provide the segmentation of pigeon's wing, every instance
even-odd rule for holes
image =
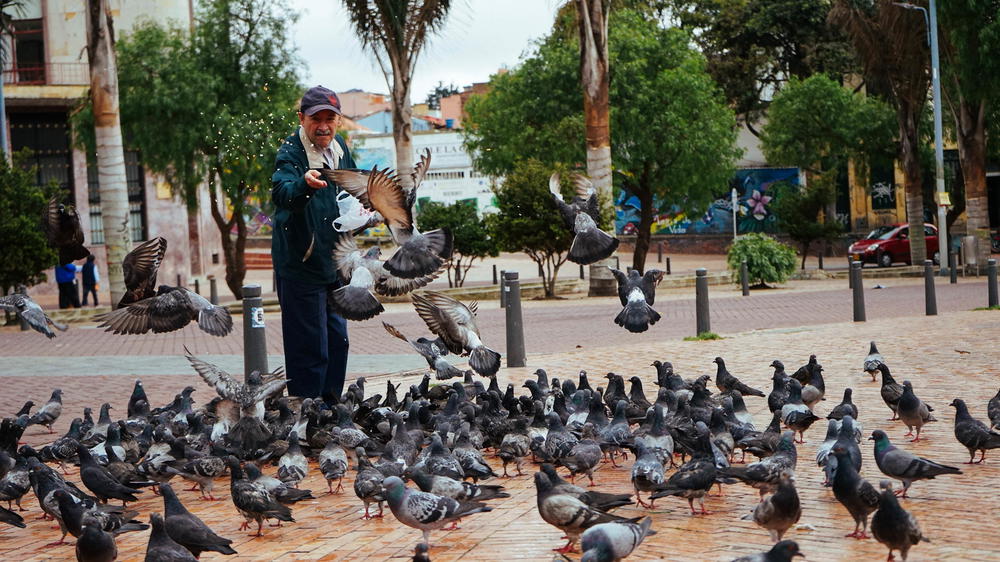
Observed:
[[[53,243],[56,234],[59,230],[60,221],[59,202],[57,197],[54,197],[49,200],[42,222],[45,231],[50,243]]]
[[[335,246],[333,253],[334,260],[341,276],[344,280],[349,282],[354,269],[360,265],[362,261],[362,254],[353,236],[349,235],[341,235]]]
[[[555,204],[567,228],[572,231],[575,226],[575,219],[577,210],[563,200],[560,189],[560,176],[558,172],[554,172],[550,177],[549,184],[549,190],[552,195]]]
[[[408,194],[407,199],[407,204],[411,209],[416,199],[417,189],[419,188],[429,168],[431,160],[430,149],[425,149],[420,156],[420,160],[415,166],[411,175],[413,187]]]
[[[197,316],[197,312],[183,290],[176,289],[171,291],[152,297],[95,317],[101,324],[97,327],[103,327],[116,334],[144,334],[151,330],[155,333],[162,333],[181,329]]]
[[[167,241],[161,237],[156,237],[139,245],[126,255],[122,263],[124,278],[126,286],[130,291],[142,288],[146,291],[155,291],[156,277],[158,269],[163,260],[167,246]],[[152,296],[151,292],[135,300]]]
[[[185,355],[194,369],[201,377],[204,381],[214,388],[219,395],[224,399],[231,400],[238,403],[241,402],[241,394],[244,389],[244,384],[238,381],[230,374],[213,364],[193,356],[185,349]]]
[[[372,209],[379,212],[383,217],[387,226],[405,229],[413,226],[412,210],[406,204],[406,194],[400,185],[396,176],[389,174],[387,170],[373,170],[369,177],[367,195]]]
[[[572,175],[572,179],[576,192],[576,196],[582,199],[588,199],[592,196],[596,195],[596,190],[591,180],[583,174],[576,173]]]
[[[372,174],[373,170],[353,169],[337,169],[323,168],[318,170],[327,178],[356,198],[367,208],[371,209],[367,194],[369,176]]]
[[[419,522],[426,525],[441,521],[446,521],[455,515],[460,505],[458,501],[451,498],[423,492],[410,491],[402,509]]]
[[[464,349],[462,334],[460,329],[442,309],[426,295],[420,294],[413,294],[411,298],[416,311],[431,332],[438,336],[452,353],[461,354]]]
[[[628,295],[631,289],[627,275],[620,270],[613,268],[609,268],[617,282],[617,287],[618,295],[623,306],[627,305],[628,299]]]
[[[456,324],[472,331],[478,335],[479,331],[475,320],[478,307],[478,303],[474,302],[467,306],[463,303],[449,296],[442,293],[428,291],[428,295],[433,302]]]
[[[660,270],[653,269],[645,272],[641,279],[639,286],[643,293],[646,303],[650,305],[654,305],[655,293],[655,288],[663,278],[664,272]]]
[[[188,298],[191,309],[197,311],[197,321],[199,328],[211,335],[220,337],[228,335],[232,331],[233,323],[231,315],[227,308],[220,306],[211,304],[211,302],[200,295],[186,289],[182,289],[184,295]]]
[[[439,269],[427,275],[410,279],[406,279],[395,276],[385,269],[381,262],[374,260],[366,260],[369,262],[376,262],[367,268],[370,270],[377,269],[373,273],[376,280],[375,285],[375,292],[381,295],[390,296],[397,296],[405,294],[427,285],[439,277],[447,268],[451,263],[445,261]]]
[[[282,391],[288,383],[284,378],[267,382],[253,389],[253,393],[251,397],[252,402],[255,403],[260,402]]]

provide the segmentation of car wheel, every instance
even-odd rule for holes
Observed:
[[[932,260],[934,265],[940,265],[940,253],[941,252],[937,251],[932,255]]]
[[[881,267],[890,267],[893,262],[891,254],[884,252],[880,252],[877,258],[878,266]]]

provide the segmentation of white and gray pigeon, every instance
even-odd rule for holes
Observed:
[[[910,441],[915,442],[920,440],[920,434],[923,426],[927,423],[937,421],[931,413],[934,410],[914,394],[911,382],[907,380],[903,384],[903,391],[897,403],[896,413],[900,420],[908,427],[909,431],[906,436],[913,435],[914,427],[916,430],[916,436]]]
[[[411,298],[418,314],[433,334],[437,335],[445,344],[450,352],[457,354],[467,353],[469,357],[469,366],[482,376],[493,376],[500,368],[500,354],[486,346],[481,339],[479,329],[476,323],[478,304],[474,302],[468,306],[445,294],[432,291],[413,294]]]
[[[414,340],[410,340],[392,325],[383,321],[383,326],[388,333],[406,342],[424,358],[428,365],[433,371],[437,380],[444,380],[464,376],[463,371],[454,366],[443,357],[449,354],[448,347],[440,337],[433,340],[421,337]]]
[[[954,474],[962,474],[961,469],[941,464],[922,457],[918,457],[893,445],[884,431],[875,429],[869,439],[875,441],[874,448],[874,454],[878,468],[887,476],[901,481],[903,485],[901,496],[905,498],[909,488],[914,481],[926,479],[932,479],[939,475]]]
[[[34,330],[45,335],[50,339],[57,336],[49,327],[54,327],[61,332],[68,329],[67,325],[53,321],[35,301],[25,294],[21,293],[13,293],[6,296],[0,297],[0,310],[15,313],[19,318],[24,320]]]
[[[537,472],[534,476],[537,495],[537,508],[543,520],[564,532],[568,541],[567,545],[555,551],[563,553],[573,552],[576,543],[585,530],[599,524],[617,521],[628,521],[635,522],[639,519],[628,520],[602,511],[588,505],[573,495],[563,493],[556,489],[551,479],[543,472]]]
[[[661,315],[652,308],[655,300],[655,288],[662,279],[665,272],[653,269],[647,271],[641,275],[637,270],[633,269],[626,273],[616,269],[610,268],[618,284],[618,295],[623,308],[615,318],[613,322],[633,333],[640,333],[647,330],[660,319]]]
[[[297,433],[293,431],[288,436],[289,445],[285,454],[281,456],[278,462],[278,478],[283,482],[297,487],[300,482],[305,478],[308,472],[308,462],[301,449],[299,442],[299,437]]]
[[[875,341],[871,341],[869,352],[864,361],[863,366],[863,370],[871,376],[874,383],[879,371],[879,366],[883,364],[884,360],[882,356],[877,349]]]
[[[586,530],[581,537],[581,546],[583,553],[580,562],[616,562],[630,556],[640,545],[646,537],[657,533],[651,529],[652,520],[649,516],[636,523],[625,521],[620,521],[598,524]]]
[[[343,490],[342,480],[348,469],[348,460],[346,451],[342,448],[337,440],[331,439],[320,453],[318,459],[319,467],[328,483],[328,491],[330,495]],[[338,483],[337,489],[333,490],[332,483],[335,479]]]
[[[575,191],[575,195],[570,203],[564,202],[560,187],[560,176],[557,171],[550,176],[549,189],[565,225],[574,235],[567,258],[571,262],[583,265],[588,265],[607,258],[613,254],[619,245],[618,239],[600,229],[598,225],[601,219],[597,191],[590,180],[581,174],[572,174]]]
[[[772,540],[776,543],[781,540],[785,532],[799,521],[802,513],[801,502],[794,484],[794,480],[791,471],[783,471],[780,477],[775,493],[761,500],[750,514],[742,519],[752,519],[756,524],[769,532]]]
[[[62,390],[57,388],[52,393],[46,404],[28,419],[27,425],[44,425],[49,431],[49,433],[53,433],[52,426],[60,416],[63,408],[62,401]]]
[[[160,285],[156,295],[115,310],[95,316],[95,320],[101,323],[97,326],[115,334],[144,334],[149,332],[160,333],[170,332],[182,329],[194,320],[201,330],[211,335],[220,337],[228,335],[232,331],[233,323],[231,315],[226,307],[212,304],[202,296],[185,288]]]
[[[491,511],[492,507],[480,502],[464,502],[435,494],[413,490],[407,487],[399,477],[391,476],[383,481],[386,499],[393,514],[401,523],[421,531],[424,543],[430,545],[430,532],[471,514]]]

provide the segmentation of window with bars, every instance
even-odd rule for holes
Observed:
[[[69,128],[65,112],[40,112],[38,113],[13,113],[9,115],[11,149],[16,152],[26,148],[32,152],[24,165],[35,168],[35,185],[44,186],[54,183],[61,190],[73,193],[72,156],[70,146]]]
[[[130,214],[130,221],[131,241],[136,242],[147,240],[145,214],[145,194],[144,171],[140,159],[139,152],[135,150],[125,150],[125,160],[127,185]],[[95,244],[104,244],[104,231],[102,215],[100,205],[100,197],[98,175],[96,166],[88,163],[87,169],[89,210],[91,230],[91,242]]]

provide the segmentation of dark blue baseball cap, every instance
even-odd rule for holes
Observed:
[[[300,105],[300,111],[305,114],[310,116],[322,110],[330,110],[338,114],[342,114],[340,101],[336,94],[331,90],[322,86],[316,86],[307,90],[302,99]]]

